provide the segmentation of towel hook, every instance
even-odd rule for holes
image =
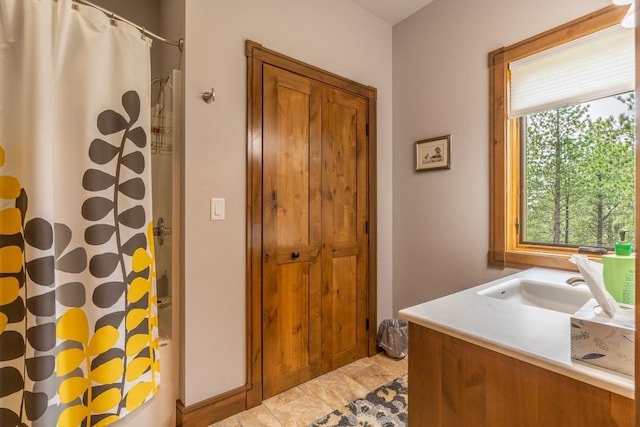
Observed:
[[[214,102],[216,97],[214,89],[212,88],[210,92],[204,92],[202,95],[202,99],[208,104],[210,104]]]

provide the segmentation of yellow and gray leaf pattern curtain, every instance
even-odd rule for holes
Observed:
[[[157,394],[160,387],[150,177],[150,42],[125,23],[115,23],[94,8],[75,5],[69,0],[0,0],[0,427],[105,426],[115,422]]]

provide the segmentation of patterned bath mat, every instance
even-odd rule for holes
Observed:
[[[407,394],[408,389],[407,382],[407,376],[405,375],[371,392],[364,398],[355,400],[340,410],[336,410],[313,423],[308,427],[319,427],[324,426],[329,427],[355,426],[378,427],[405,427],[407,423],[407,407],[408,403]]]

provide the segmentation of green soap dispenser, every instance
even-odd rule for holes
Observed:
[[[604,283],[607,290],[618,303],[635,304],[635,254],[631,254],[631,243],[625,240],[626,231],[622,230],[620,233],[620,242],[615,242],[614,247],[614,255],[602,255]]]

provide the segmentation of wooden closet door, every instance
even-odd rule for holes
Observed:
[[[263,255],[262,275],[263,325],[263,393],[266,398],[368,354],[367,317],[368,178],[367,163],[367,99],[269,65],[263,65]]]
[[[321,260],[319,255],[321,246],[321,130],[320,121],[321,85],[315,81],[265,64],[263,78],[263,282],[263,399],[321,374]]]
[[[326,85],[322,89],[322,236],[323,323],[322,327],[324,364],[333,369],[368,355],[367,287],[368,209],[367,192],[368,184],[367,160],[368,140],[366,132],[367,120],[367,99]]]

